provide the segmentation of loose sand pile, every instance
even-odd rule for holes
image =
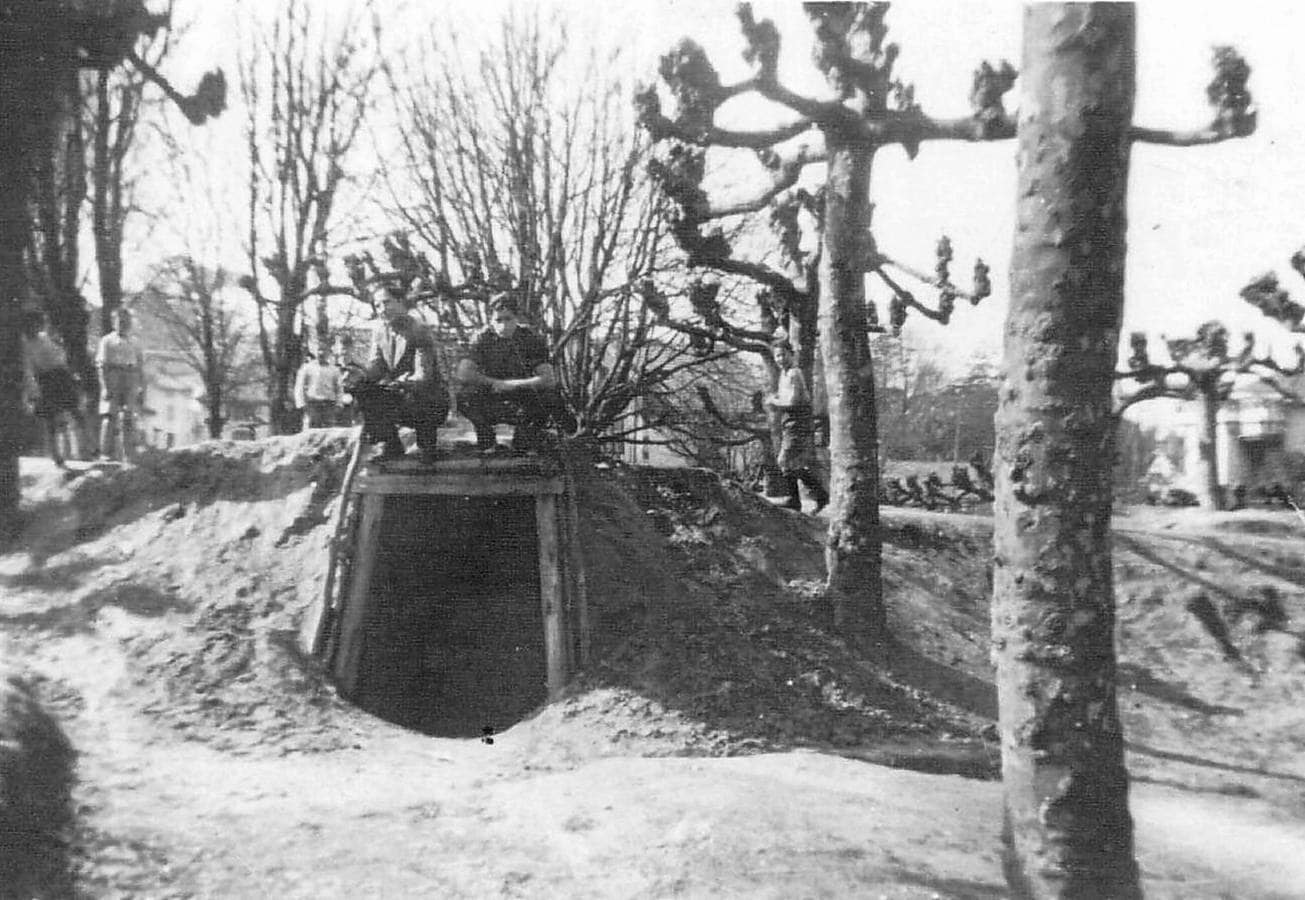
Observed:
[[[24,461],[25,527],[22,546],[0,557],[0,652],[17,663],[79,750],[74,861],[81,890],[95,896],[338,896],[368,883],[401,890],[445,883],[452,894],[560,892],[601,897],[610,858],[558,871],[556,845],[496,864],[493,848],[525,837],[501,824],[531,814],[506,810],[518,780],[556,772],[560,796],[645,758],[630,784],[654,783],[653,757],[734,757],[795,749],[820,783],[829,755],[990,779],[996,775],[995,704],[987,647],[990,523],[981,518],[886,510],[885,583],[895,644],[883,659],[826,628],[817,605],[823,525],[700,471],[602,468],[579,479],[582,536],[594,628],[594,663],[563,698],[494,737],[495,743],[436,740],[397,729],[343,702],[300,648],[303,619],[322,589],[331,521],[349,446],[345,432],[323,431],[257,442],[212,444],[148,457],[135,467],[95,466],[70,481],[42,461]],[[1185,510],[1118,520],[1121,695],[1135,774],[1210,802],[1212,821],[1257,804],[1257,827],[1305,806],[1305,727],[1298,700],[1305,683],[1305,546],[1287,515],[1204,516]],[[975,864],[922,876],[933,839],[904,826],[890,872],[860,856],[820,857],[831,890],[897,885],[886,896],[1002,896],[993,854],[975,848]],[[749,892],[749,880],[669,874],[699,841],[681,822],[643,862],[647,877],[629,884],[656,896],[681,883],[714,893]],[[567,845],[594,852],[601,833],[649,827],[631,811],[576,806],[559,820]],[[1160,864],[1176,845],[1151,839],[1152,896],[1213,896],[1187,881],[1188,864]],[[386,877],[424,854],[431,827],[467,872]],[[743,773],[722,761],[680,781],[707,796]],[[637,800],[670,823],[691,796]],[[941,779],[933,800],[913,781],[922,802],[944,809],[957,782]],[[763,852],[778,854],[794,824],[774,821]],[[739,816],[711,828],[751,827],[743,793],[731,794]],[[295,866],[331,872],[334,879],[296,881]],[[793,869],[774,883],[800,887],[816,876]],[[830,834],[831,853],[850,852],[850,837]],[[960,792],[992,803],[995,785]],[[996,839],[994,833],[971,836],[981,849]],[[598,880],[577,891],[581,871]],[[373,835],[364,853],[355,834]]]

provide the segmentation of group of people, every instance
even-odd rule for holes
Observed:
[[[24,397],[27,406],[40,422],[52,458],[58,467],[65,467],[67,456],[86,455],[85,448],[73,446],[85,432],[79,380],[72,371],[64,348],[50,335],[47,318],[43,312],[30,311],[23,317]],[[129,310],[119,308],[111,315],[113,328],[98,341],[94,360],[99,383],[99,457],[107,459],[115,451],[125,459],[133,440],[135,415],[143,406],[145,397],[144,354],[132,331],[132,320]]]
[[[306,429],[336,425],[346,393],[363,419],[363,441],[382,445],[378,458],[392,461],[407,456],[397,430],[404,425],[415,432],[418,455],[428,464],[435,461],[438,428],[445,423],[453,404],[474,426],[477,451],[485,455],[540,452],[545,446],[548,425],[568,430],[575,427],[562,399],[547,342],[523,322],[516,295],[506,291],[489,298],[489,323],[452,373],[452,392],[439,366],[433,334],[411,314],[415,303],[396,282],[381,281],[374,286],[373,300],[381,309],[366,365],[348,365],[344,371],[329,362],[328,348],[320,345],[297,374],[293,395]],[[100,384],[99,454],[106,457],[114,446],[125,456],[131,441],[134,415],[145,403],[144,355],[133,333],[130,311],[120,307],[113,314],[113,329],[100,340],[94,357]],[[764,402],[779,414],[782,438],[777,461],[786,482],[787,507],[801,510],[800,484],[807,487],[819,511],[829,502],[828,492],[814,472],[811,395],[788,342],[780,338],[771,349],[779,371],[777,389]],[[32,411],[42,421],[55,463],[65,465],[60,437],[69,420],[83,431],[79,385],[59,344],[49,334],[44,314],[32,313],[24,321],[25,390]],[[496,425],[514,425],[511,447],[497,443]]]
[[[411,315],[414,302],[393,282],[380,282],[375,289],[382,316],[374,332],[367,364],[347,372],[343,387],[352,396],[362,416],[364,441],[383,444],[380,459],[399,459],[407,454],[397,432],[400,425],[414,430],[418,452],[425,461],[434,462],[438,428],[445,422],[453,403],[474,426],[478,451],[488,456],[507,452],[534,453],[544,448],[547,425],[571,426],[558,386],[547,342],[522,322],[517,297],[507,292],[495,295],[489,302],[490,327],[480,334],[453,373],[454,388],[451,392],[437,363],[434,336]],[[495,426],[504,423],[515,425],[511,448],[498,445]]]

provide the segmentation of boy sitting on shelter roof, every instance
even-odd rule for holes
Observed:
[[[437,366],[434,341],[428,329],[409,314],[413,303],[394,282],[380,282],[372,287],[372,297],[381,302],[381,320],[373,332],[368,365],[351,372],[346,386],[363,417],[362,439],[370,443],[384,442],[381,460],[401,459],[406,455],[396,428],[401,425],[414,428],[423,461],[434,462],[438,427],[446,420],[449,409],[448,390]]]
[[[481,453],[490,454],[502,451],[496,442],[495,425],[501,423],[515,424],[512,449],[521,452],[536,452],[542,448],[544,427],[551,420],[562,423],[568,417],[559,392],[549,349],[543,338],[521,323],[517,299],[505,291],[490,298],[491,326],[476,339],[468,356],[459,363],[457,373],[459,410],[475,427],[477,446]]]

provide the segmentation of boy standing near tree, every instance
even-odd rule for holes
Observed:
[[[780,370],[776,392],[764,398],[765,405],[776,410],[781,416],[781,444],[778,456],[778,463],[786,482],[788,499],[784,506],[798,511],[802,509],[799,488],[799,482],[807,487],[816,503],[814,512],[818,513],[828,504],[829,496],[827,490],[812,470],[815,458],[812,424],[812,406],[810,393],[801,370],[795,365],[792,347],[785,338],[779,338],[772,345],[772,355]]]
[[[101,424],[100,435],[100,459],[109,459],[109,448],[116,433],[119,456],[126,461],[132,448],[135,412],[144,406],[145,389],[143,352],[132,332],[132,316],[126,308],[120,307],[112,312],[113,330],[101,338],[97,347],[95,361],[101,386],[100,403]]]
[[[25,316],[23,324],[24,378],[26,395],[33,413],[42,421],[47,444],[52,459],[59,468],[65,468],[65,460],[60,441],[67,432],[65,416],[71,417],[79,435],[83,426],[78,383],[70,369],[64,349],[49,335],[45,315],[36,311]],[[73,455],[73,440],[69,437],[69,455]]]

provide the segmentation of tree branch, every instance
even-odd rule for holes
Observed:
[[[758,149],[769,148],[798,136],[810,129],[813,123],[810,119],[805,118],[767,130],[741,131],[722,128],[712,125],[698,125],[670,119],[660,112],[658,103],[651,106],[642,102],[643,94],[636,98],[639,109],[639,120],[654,140],[675,139],[701,146],[720,146],[733,148]]]
[[[753,439],[764,439],[769,437],[769,430],[765,428],[760,428],[729,417],[720,410],[707,386],[703,385],[697,385],[696,390],[705,411],[724,427],[733,431],[741,431],[751,435]]]
[[[1129,139],[1133,142],[1178,147],[1200,146],[1214,144],[1247,136],[1250,132],[1244,134],[1230,132],[1217,124],[1200,129],[1184,131],[1147,128],[1139,126],[1132,126],[1129,131]]]
[[[827,154],[822,151],[813,151],[804,146],[794,158],[782,159],[772,152],[758,151],[763,163],[772,173],[772,183],[753,198],[727,205],[708,209],[701,217],[705,220],[758,212],[767,207],[774,198],[797,183],[806,165],[827,161]]]

